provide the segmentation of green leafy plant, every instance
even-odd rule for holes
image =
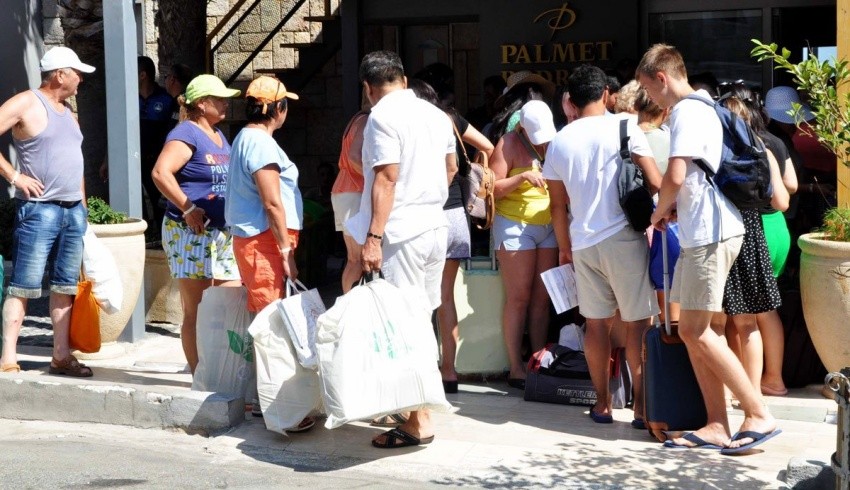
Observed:
[[[93,224],[117,224],[124,223],[128,216],[124,213],[116,211],[102,199],[98,197],[89,197],[87,200],[89,216],[88,217],[88,221]]]
[[[793,76],[793,82],[800,91],[805,92],[814,117],[812,121],[805,123],[802,111],[802,106],[798,103],[793,103],[789,113],[794,119],[798,128],[803,132],[814,137],[835,155],[839,161],[850,167],[850,90],[840,94],[842,88],[850,82],[850,66],[846,60],[819,60],[814,54],[796,64],[790,61],[791,51],[785,48],[780,49],[776,43],[767,44],[753,38],[755,46],[750,54],[759,61],[771,61],[776,65],[775,69],[783,69]],[[822,231],[825,239],[850,242],[850,208],[832,208],[824,215]]]
[[[789,61],[792,52],[785,48],[780,49],[776,43],[766,44],[753,39],[755,45],[750,54],[759,61],[770,60],[776,65],[776,69],[783,69],[793,76],[793,81],[797,88],[806,94],[815,119],[808,124],[804,124],[800,104],[795,103],[789,112],[795,119],[797,126],[802,132],[812,135],[832,152],[846,165],[850,165],[850,101],[850,90],[842,96],[838,94],[842,86],[850,83],[850,67],[846,60],[820,60],[814,55],[796,63]]]

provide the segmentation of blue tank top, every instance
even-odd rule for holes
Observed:
[[[166,144],[173,140],[180,141],[188,145],[193,151],[189,161],[174,175],[181,189],[194,204],[204,210],[212,227],[225,227],[224,208],[231,147],[221,130],[215,129],[222,142],[221,148],[201,129],[189,120],[177,125],[167,136]],[[171,220],[184,221],[181,210],[169,201],[167,205],[166,214]]]
[[[45,107],[48,121],[44,130],[37,135],[25,140],[12,139],[17,154],[20,173],[39,180],[44,186],[44,193],[38,197],[29,197],[30,201],[78,201],[82,199],[81,189],[84,170],[84,161],[81,147],[83,136],[71,110],[66,103],[63,112],[59,113],[38,89],[32,91]],[[27,200],[20,190],[16,190],[15,198]]]

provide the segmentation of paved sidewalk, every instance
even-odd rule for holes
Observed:
[[[753,455],[726,458],[711,450],[665,450],[646,433],[630,428],[631,410],[614,410],[615,424],[598,426],[589,419],[587,407],[555,405],[522,401],[521,393],[498,381],[489,383],[460,384],[460,394],[447,396],[454,407],[453,413],[435,414],[436,440],[429,446],[388,451],[372,448],[368,440],[380,430],[358,422],[331,431],[319,426],[311,432],[287,437],[266,430],[261,419],[246,416],[246,422],[219,436],[204,438],[183,433],[103,426],[95,431],[114,430],[117,436],[136,440],[136,444],[185,446],[185,451],[235,463],[261,462],[298,471],[350,473],[375,477],[377,481],[395,478],[427,484],[464,485],[479,487],[640,488],[782,488],[785,468],[792,456],[826,463],[835,449],[835,402],[822,397],[818,386],[792,391],[787,397],[766,398],[784,433],[760,447]],[[155,387],[166,387],[173,392],[188,391],[192,381],[185,370],[179,338],[164,330],[165,335],[152,334],[117,359],[85,361],[95,369],[95,379]],[[22,347],[21,365],[37,373],[46,368],[51,352],[43,347]],[[730,416],[734,428],[742,421],[739,410]],[[84,433],[91,424],[63,424],[64,431],[79,425]],[[37,430],[39,422],[26,422],[28,428]]]

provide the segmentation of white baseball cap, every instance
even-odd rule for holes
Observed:
[[[528,136],[532,144],[537,145],[543,144],[552,140],[555,136],[557,132],[553,120],[553,115],[549,107],[545,102],[538,100],[531,100],[522,106],[520,117],[520,124]]]
[[[60,46],[61,47],[55,47],[46,52],[40,61],[40,68],[42,72],[47,72],[63,68],[71,68],[86,73],[91,73],[95,71],[95,67],[81,62],[77,54],[69,48]]]

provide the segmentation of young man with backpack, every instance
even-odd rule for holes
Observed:
[[[739,253],[745,230],[738,208],[709,180],[708,174],[695,162],[700,159],[715,173],[720,168],[724,145],[724,128],[705,91],[694,91],[688,84],[684,60],[673,46],[656,44],[646,52],[637,69],[636,78],[652,99],[662,108],[672,107],[670,118],[671,138],[668,168],[663,179],[657,207],[651,218],[653,225],[662,230],[668,220],[677,215],[679,224],[681,253],[677,262],[670,300],[680,303],[679,335],[685,343],[706,405],[707,424],[698,430],[667,442],[664,446],[676,448],[719,448],[723,454],[733,454],[749,450],[779,433],[774,420],[749,380],[739,360],[727,345],[724,335],[725,323],[712,323],[712,318],[722,312],[723,294],[728,273]],[[724,385],[728,386],[740,402],[746,417],[738,432],[731,436],[725,404]]]

